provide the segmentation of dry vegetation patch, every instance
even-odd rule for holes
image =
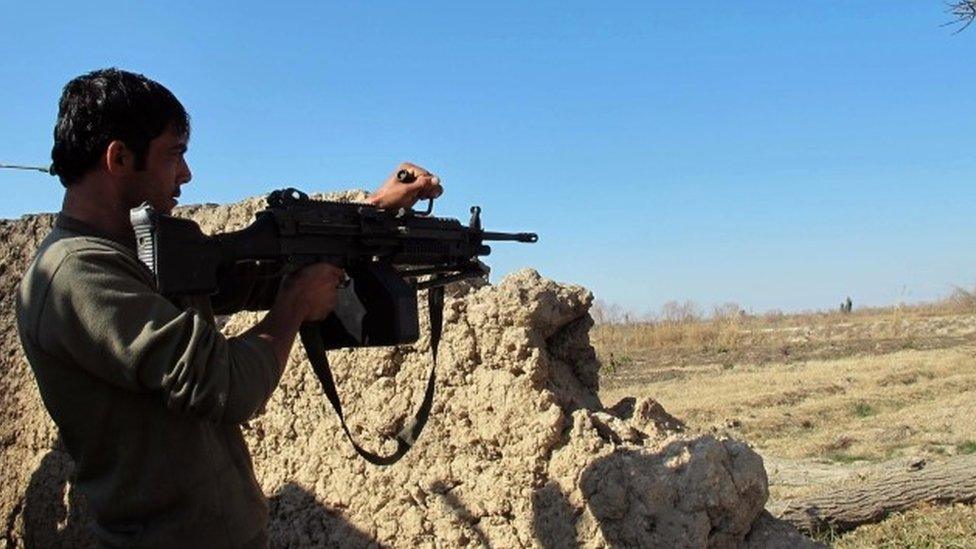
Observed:
[[[602,361],[601,396],[607,402],[622,394],[652,395],[692,429],[730,434],[754,444],[763,456],[770,479],[770,509],[775,515],[785,502],[822,493],[824,489],[858,485],[891,471],[953,456],[976,453],[976,329],[975,293],[957,289],[950,297],[936,304],[856,311],[789,315],[732,315],[624,323],[606,323],[597,327],[592,336]],[[840,547],[976,547],[972,505],[939,508],[927,507],[894,516],[879,524],[825,540]]]
[[[749,314],[733,303],[716,307],[711,316],[704,316],[695,304],[687,302],[679,306],[673,303],[665,304],[660,314],[641,319],[617,312],[606,312],[608,306],[597,301],[593,315],[597,325],[592,337],[597,347],[609,354],[635,357],[654,350],[682,351],[686,360],[693,361],[708,351],[725,352],[752,351],[765,346],[786,346],[810,343],[828,347],[832,344],[871,341],[877,344],[889,339],[897,339],[910,346],[915,341],[943,337],[955,338],[976,335],[976,292],[957,288],[947,297],[937,303],[881,308],[862,308],[849,313],[831,312],[798,313],[787,315],[775,310],[761,315]]]
[[[827,536],[825,540],[838,549],[889,549],[910,547],[915,548],[970,548],[976,545],[976,506],[958,504],[944,507],[925,505],[913,510],[897,514],[878,524],[864,526],[848,534],[839,537]]]
[[[718,365],[698,370],[682,379],[666,380],[654,384],[653,393],[663,405],[694,427],[732,431],[761,448],[761,452],[788,458],[820,457],[839,461],[880,460],[910,453],[949,454],[976,438],[976,428],[970,419],[976,411],[976,369],[973,364],[976,347],[966,346],[951,349],[920,351],[903,351],[887,355],[804,362],[790,365],[742,365],[730,370]]]

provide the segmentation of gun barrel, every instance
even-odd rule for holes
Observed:
[[[492,232],[482,232],[482,240],[507,241],[515,241],[527,243],[534,243],[538,241],[538,237],[536,233],[514,233]]]

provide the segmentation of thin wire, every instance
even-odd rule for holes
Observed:
[[[31,166],[12,165],[4,164],[0,164],[0,168],[7,169],[13,169],[28,170],[37,171],[50,174],[50,168]]]

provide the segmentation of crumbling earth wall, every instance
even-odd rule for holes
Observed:
[[[607,409],[597,399],[598,363],[589,341],[591,293],[582,287],[554,282],[525,269],[492,286],[455,285],[447,300],[439,359],[437,393],[430,421],[419,441],[401,462],[387,468],[375,467],[359,458],[346,440],[298,344],[265,413],[244,427],[259,479],[270,500],[272,545],[284,547],[456,546],[541,547],[604,546],[683,547],[765,545],[788,534],[762,510],[767,497],[767,479],[760,456],[742,441],[689,434],[652,399],[627,399]],[[13,292],[36,247],[53,223],[50,215],[0,222],[0,445],[0,515],[6,547],[90,545],[84,498],[70,489],[71,464],[46,413],[18,342],[13,311]],[[389,436],[397,432],[421,400],[431,359],[424,314],[419,342],[407,347],[331,352],[330,359],[351,428],[364,446],[389,452]],[[179,209],[209,232],[241,228],[264,203],[253,199],[230,206],[195,206]],[[228,335],[243,331],[259,317],[253,312],[221,320]]]

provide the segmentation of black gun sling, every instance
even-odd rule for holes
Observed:
[[[437,351],[442,330],[442,325],[444,298],[444,286],[438,286],[428,289],[428,305],[431,335],[430,342],[432,357],[432,365],[423,400],[412,421],[406,424],[396,436],[398,447],[391,455],[383,456],[369,451],[359,446],[352,436],[344,418],[341,403],[327,357],[321,333],[315,324],[303,324],[300,330],[301,339],[312,367],[318,378],[326,395],[337,414],[344,432],[358,454],[371,463],[377,465],[389,465],[398,461],[415,443],[427,421],[432,407],[435,387]]]

